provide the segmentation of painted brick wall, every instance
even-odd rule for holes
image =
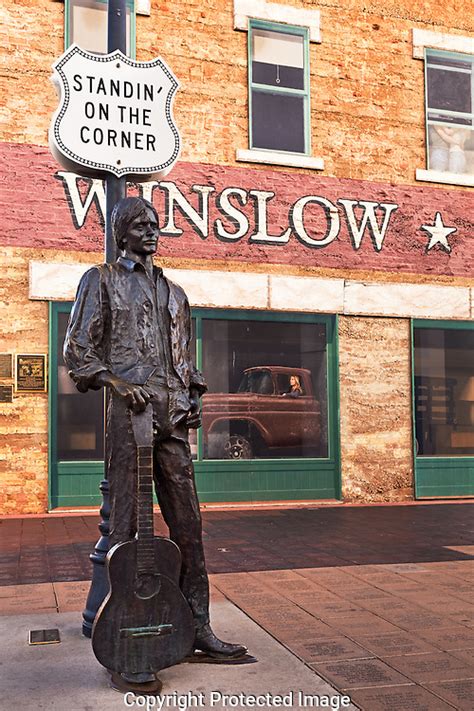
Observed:
[[[344,500],[359,501],[397,501],[413,498],[413,462],[411,433],[410,328],[408,320],[375,318],[341,317],[339,323],[340,379],[340,410],[342,478],[342,492]]]
[[[226,260],[232,268],[236,264],[299,267],[303,270],[332,270],[342,276],[350,272],[379,271],[378,279],[384,279],[383,272],[436,279],[474,279],[474,254],[471,243],[474,232],[474,191],[468,189],[452,191],[425,185],[412,186],[281,172],[270,168],[258,171],[242,166],[223,166],[179,161],[161,187],[155,183],[152,199],[161,217],[161,226],[165,228],[160,242],[159,256],[178,260],[192,256],[198,268],[202,261]],[[0,244],[55,249],[102,250],[103,230],[96,204],[92,204],[82,228],[75,226],[66,187],[47,148],[26,144],[0,143],[0,172],[6,176],[0,187],[0,210],[4,216],[0,229]],[[169,181],[175,184],[198,213],[203,211],[199,204],[199,189],[193,191],[193,186],[210,186],[208,219],[201,233],[175,206],[174,221],[182,235],[166,234],[167,217],[165,207]],[[348,218],[352,210],[339,200],[369,202],[389,207],[377,207],[377,225],[382,226],[386,212],[390,210],[383,244],[377,246],[367,226],[358,244]],[[248,218],[248,229],[239,239],[220,239],[215,228],[217,219],[221,221],[225,230],[231,235],[238,231],[229,216],[218,209],[219,197],[228,186],[245,190],[245,204],[240,206],[234,195],[229,201]],[[317,245],[329,232],[332,221],[321,203],[310,202],[303,210],[303,230],[298,230],[292,217],[295,205],[306,196],[316,196],[334,206],[339,226],[336,237],[322,247]],[[257,214],[255,190],[266,191],[273,196],[267,202],[266,217],[268,236],[280,236],[291,226],[291,233],[284,243],[255,241]],[[428,250],[430,235],[420,227],[433,224],[438,211],[446,225],[456,229],[449,237],[449,250],[439,243]],[[352,209],[357,227],[361,226],[365,208],[360,204]],[[87,185],[85,181],[78,181],[82,204],[86,202]]]

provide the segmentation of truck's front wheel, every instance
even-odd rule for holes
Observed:
[[[224,444],[224,457],[230,459],[236,460],[237,459],[252,459],[252,446],[250,441],[245,437],[241,435],[231,435]]]

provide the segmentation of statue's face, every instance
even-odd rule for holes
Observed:
[[[159,229],[154,212],[150,208],[146,208],[141,214],[130,223],[124,239],[124,243],[125,251],[139,255],[152,255],[156,252],[158,240]]]

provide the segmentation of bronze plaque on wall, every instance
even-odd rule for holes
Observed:
[[[0,354],[0,378],[8,379],[13,377],[13,373],[12,362],[13,364],[12,354]]]
[[[16,359],[16,392],[46,392],[46,354],[17,354]]]
[[[13,402],[13,386],[11,385],[0,385],[0,403],[9,403]]]

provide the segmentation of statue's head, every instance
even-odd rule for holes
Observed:
[[[128,249],[134,252],[138,250],[152,255],[156,250],[159,232],[159,221],[158,214],[152,203],[142,197],[128,197],[117,202],[112,212],[111,218],[112,232],[118,249],[122,251]]]

